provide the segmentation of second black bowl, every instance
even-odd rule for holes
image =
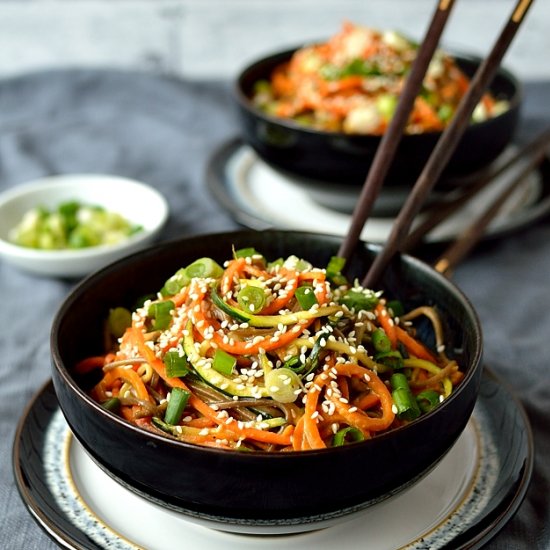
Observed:
[[[257,60],[244,69],[237,77],[234,90],[240,121],[242,137],[268,165],[291,176],[315,181],[330,182],[336,184],[363,184],[382,137],[373,135],[356,135],[311,129],[287,119],[270,116],[256,107],[251,100],[254,84],[260,80],[268,80],[275,67],[289,59],[297,49],[290,49]],[[497,116],[482,122],[471,124],[463,136],[446,169],[442,178],[453,179],[479,171],[494,161],[512,140],[518,122],[522,92],[520,83],[508,70],[499,69],[489,89],[495,97],[509,101],[509,108]],[[401,141],[386,180],[387,185],[414,184],[442,133],[440,131],[419,134],[405,135]],[[467,76],[473,76],[481,59],[471,56],[454,54],[454,58]]]
[[[109,266],[80,283],[62,305],[54,321],[51,336],[54,385],[61,408],[73,432],[93,459],[113,478],[133,491],[161,505],[219,529],[249,532],[274,532],[305,531],[329,524],[383,500],[409,487],[432,469],[450,449],[467,424],[477,398],[482,369],[481,363],[482,341],[478,318],[466,297],[450,282],[427,265],[411,257],[397,257],[386,273],[383,286],[388,295],[402,300],[409,309],[421,304],[436,304],[445,326],[446,350],[459,362],[465,377],[450,397],[434,410],[409,424],[361,443],[313,451],[277,453],[259,452],[250,453],[198,446],[166,438],[136,427],[102,407],[88,395],[87,388],[74,372],[73,367],[82,358],[103,352],[103,323],[110,307],[134,304],[137,298],[158,289],[171,274],[198,257],[209,256],[221,262],[230,255],[231,248],[254,247],[270,258],[298,255],[318,265],[325,265],[338,248],[340,238],[325,235],[277,231],[243,231],[183,239],[148,249]],[[362,244],[350,266],[351,274],[360,277],[379,248]]]

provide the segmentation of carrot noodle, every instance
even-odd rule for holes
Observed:
[[[416,55],[418,45],[396,31],[382,31],[345,22],[341,30],[324,43],[311,44],[297,50],[289,60],[277,66],[267,80],[258,81],[253,89],[252,102],[270,115],[291,119],[299,124],[325,131],[335,131],[353,134],[383,134],[393,114],[398,98]],[[422,92],[416,100],[406,128],[408,134],[440,131],[448,124],[469,85],[469,80],[450,55],[438,49],[425,77]],[[507,108],[507,103],[496,99],[487,92],[474,112],[473,120],[477,122],[497,115]]]
[[[400,417],[389,381],[395,371],[405,372],[413,397],[425,391],[435,392],[439,402],[447,398],[464,377],[457,363],[444,354],[444,335],[437,309],[426,304],[396,318],[382,293],[348,284],[331,285],[325,270],[293,256],[270,263],[260,254],[249,250],[211,272],[217,274],[183,278],[183,288],[165,287],[127,317],[132,321],[120,338],[106,337],[112,345],[101,354],[85,357],[74,365],[75,376],[97,376],[89,395],[125,420],[146,430],[194,445],[265,452],[305,452],[335,446],[334,433],[350,427],[366,440],[411,422]],[[414,321],[421,315],[432,323],[436,350],[416,339]],[[257,313],[246,312],[239,306],[242,296],[253,288],[256,297],[260,288],[263,297]],[[390,362],[376,347],[373,332],[383,330],[391,344],[391,359],[400,358],[400,362]],[[180,416],[174,419],[166,413],[174,394],[187,396]],[[156,317],[163,306],[168,316],[163,320]],[[299,300],[310,294],[310,303]]]

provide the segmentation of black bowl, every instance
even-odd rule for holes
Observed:
[[[426,303],[437,304],[445,324],[448,352],[454,355],[465,372],[465,377],[451,397],[435,410],[406,426],[357,444],[315,451],[280,453],[226,451],[186,444],[150,433],[132,425],[101,407],[88,396],[85,388],[72,372],[72,367],[79,359],[103,352],[102,324],[110,307],[134,304],[137,298],[158,289],[171,274],[197,257],[209,256],[221,262],[229,256],[233,245],[237,248],[253,246],[271,259],[295,254],[323,266],[337,250],[340,239],[334,236],[280,231],[242,231],[183,239],[150,248],[111,265],[81,282],[63,303],[54,320],[51,335],[53,380],[60,406],[74,434],[94,460],[112,477],[133,491],[162,505],[220,529],[247,532],[283,532],[309,530],[330,523],[387,498],[409,487],[430,471],[451,447],[466,425],[475,404],[481,375],[482,338],[478,318],[465,296],[450,282],[421,261],[405,256],[396,258],[388,268],[383,286],[388,294],[402,300],[409,306]],[[359,277],[379,248],[362,244],[349,267]],[[328,483],[314,483],[325,478]]]
[[[236,79],[234,89],[243,140],[254,149],[258,156],[270,166],[310,185],[316,181],[338,184],[359,185],[363,183],[381,140],[380,136],[368,135],[356,135],[310,129],[287,119],[270,116],[253,105],[250,99],[254,85],[259,80],[268,79],[274,68],[289,59],[296,50],[295,48],[257,60],[243,70]],[[518,122],[522,92],[520,82],[508,71],[501,68],[494,77],[490,90],[497,98],[507,100],[510,105],[508,110],[493,118],[469,126],[451,158],[440,181],[460,178],[477,172],[493,162],[511,141]],[[385,182],[386,185],[408,185],[415,182],[440,137],[441,131],[403,136]],[[458,54],[453,57],[468,76],[472,76],[479,65],[480,58]]]

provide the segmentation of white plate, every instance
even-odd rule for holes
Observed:
[[[326,184],[320,184],[318,189],[314,190],[310,182],[307,186],[270,167],[258,157],[252,149],[238,140],[233,140],[220,149],[212,158],[208,173],[208,181],[211,191],[239,222],[248,227],[259,229],[271,227],[328,233],[343,236],[348,232],[352,214],[341,211],[358,195],[359,191],[356,187],[354,196],[348,187],[338,186],[329,191]],[[487,230],[487,236],[497,236],[525,226],[548,212],[550,208],[550,200],[540,173],[534,172],[513,192]],[[481,214],[490,203],[509,182],[515,171],[511,170],[509,174],[496,179],[460,210],[429,233],[425,239],[429,242],[446,242],[457,237],[477,215]],[[384,243],[391,230],[393,218],[370,216],[361,235],[361,239],[376,243]],[[396,188],[381,195],[380,199],[393,207],[404,200],[404,189]],[[328,207],[332,200],[335,208]]]
[[[362,511],[352,518],[344,518],[332,527],[301,534],[269,536],[231,534],[209,529],[195,523],[186,516],[145,500],[115,482],[94,463],[72,436],[60,410],[51,383],[34,398],[20,422],[15,438],[13,460],[17,485],[24,501],[39,524],[65,548],[133,550],[144,547],[150,550],[185,547],[207,550],[277,550],[282,547],[318,550],[332,550],[337,547],[366,550],[425,550],[478,548],[495,534],[517,510],[528,487],[533,465],[533,442],[528,420],[518,401],[489,371],[485,370],[478,400],[472,418],[452,449],[429,474],[406,492]]]

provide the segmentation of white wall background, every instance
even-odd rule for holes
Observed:
[[[417,38],[421,39],[437,0],[0,0],[0,79],[46,68],[81,66],[145,70],[194,78],[230,78],[248,61],[264,53],[335,33],[344,19],[381,28],[398,28]],[[457,0],[444,35],[444,43],[458,49],[482,55],[489,49],[515,5],[515,0]],[[550,79],[550,0],[536,0],[503,63],[524,79]]]

